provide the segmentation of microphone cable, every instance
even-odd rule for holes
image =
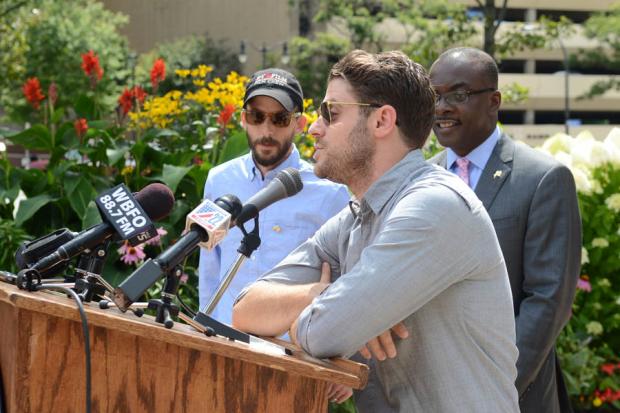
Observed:
[[[189,307],[183,300],[180,295],[179,291],[177,291],[176,296],[177,300],[184,311],[188,314],[189,314],[191,318],[194,318],[196,314],[196,312]]]
[[[83,304],[76,292],[69,288],[52,284],[41,284],[36,286],[36,290],[41,290],[45,289],[54,290],[59,290],[71,296],[76,301],[80,315],[85,346],[86,376],[86,413],[91,413],[91,357],[89,333],[87,318]]]

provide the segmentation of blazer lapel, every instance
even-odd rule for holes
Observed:
[[[512,168],[512,163],[514,152],[514,147],[515,143],[510,140],[505,134],[502,134],[487,163],[482,173],[476,188],[475,193],[482,202],[486,209],[489,210],[497,194],[511,172]]]

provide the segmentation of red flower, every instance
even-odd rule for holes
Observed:
[[[227,104],[220,113],[217,119],[217,121],[221,126],[225,126],[230,120],[235,111],[235,106],[232,104]]]
[[[126,115],[131,109],[133,105],[133,99],[131,91],[129,89],[125,88],[118,100],[118,102],[121,108],[123,115]]]
[[[601,371],[609,375],[611,375],[613,374],[616,367],[615,365],[611,363],[606,363],[608,364],[604,364],[600,367]]]
[[[136,86],[130,90],[130,89],[125,88],[118,100],[123,115],[125,115],[133,108],[134,101],[138,101],[139,103],[143,103],[147,94],[140,86]]]
[[[102,78],[103,74],[103,70],[100,66],[99,59],[92,49],[87,53],[81,55],[82,59],[82,63],[81,66],[85,74],[95,83]]]
[[[48,90],[48,94],[51,104],[53,105],[56,103],[58,95],[57,90],[57,84],[56,86],[55,82],[52,82],[49,87]]]
[[[135,86],[132,90],[133,97],[141,104],[143,103],[147,95],[146,91],[139,86]]]
[[[88,129],[87,119],[83,118],[78,118],[74,123],[74,127],[77,134],[80,139],[84,136]]]
[[[165,79],[165,63],[163,59],[159,58],[154,63],[152,69],[150,73],[151,82],[153,90],[157,90],[158,84]]]
[[[34,109],[39,109],[40,103],[45,97],[42,93],[40,83],[38,78],[34,77],[28,79],[24,84],[22,88],[23,93],[27,101],[32,105]]]

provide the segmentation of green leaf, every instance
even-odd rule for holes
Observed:
[[[65,190],[67,195],[66,196],[72,208],[78,216],[84,218],[86,213],[86,210],[90,201],[96,196],[96,191],[92,185],[82,174],[77,177],[68,175],[65,177],[64,184]]]
[[[106,154],[108,159],[109,165],[114,165],[122,159],[123,159],[125,155],[129,150],[131,148],[124,146],[126,147],[114,148],[110,148],[106,149]]]
[[[84,215],[82,219],[82,229],[85,229],[102,222],[100,214],[95,202],[91,200],[88,204]]]
[[[15,218],[15,225],[20,226],[26,221],[34,215],[37,211],[50,202],[54,201],[58,198],[54,198],[48,194],[42,194],[31,198],[21,201]]]
[[[226,141],[219,157],[219,163],[223,163],[230,160],[242,155],[246,153],[249,148],[247,142],[246,132],[242,131],[232,135],[230,138],[229,137]]]
[[[37,124],[28,129],[11,136],[12,135],[7,136],[8,139],[15,144],[20,145],[27,149],[33,150],[52,151],[52,141],[50,131],[45,125]]]
[[[61,121],[64,116],[65,112],[64,108],[60,107],[60,108],[55,109],[53,114],[52,117],[52,123],[56,124]]]
[[[154,137],[158,138],[160,137],[179,136],[180,136],[178,132],[174,130],[168,129],[159,129],[154,133]]]
[[[173,193],[175,192],[177,187],[181,181],[188,173],[194,166],[183,167],[166,164],[164,164],[163,167],[162,175],[160,176],[153,177],[152,180],[160,180],[170,188]]]
[[[191,208],[185,200],[181,199],[175,201],[175,206],[170,214],[168,219],[171,225],[176,225],[180,221],[184,219],[186,215],[190,212]]]
[[[93,119],[95,116],[95,103],[93,99],[85,95],[80,95],[77,100],[75,105],[75,109],[77,114],[79,118]]]

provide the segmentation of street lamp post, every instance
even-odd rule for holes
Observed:
[[[564,116],[565,134],[569,135],[570,104],[569,83],[570,69],[569,64],[569,60],[567,51],[560,37],[558,35],[557,39],[563,55],[564,75],[564,80],[565,82],[564,89],[565,94],[564,99]]]
[[[267,65],[267,53],[280,45],[280,43],[269,47],[263,42],[261,47],[259,48],[250,43],[249,44],[253,49],[261,53],[261,68],[265,69]],[[245,64],[247,62],[246,43],[243,39],[240,43],[240,51],[238,57],[238,59],[241,64]],[[290,61],[290,57],[288,51],[288,46],[286,42],[281,43],[282,50],[281,60],[282,64],[287,65]]]

